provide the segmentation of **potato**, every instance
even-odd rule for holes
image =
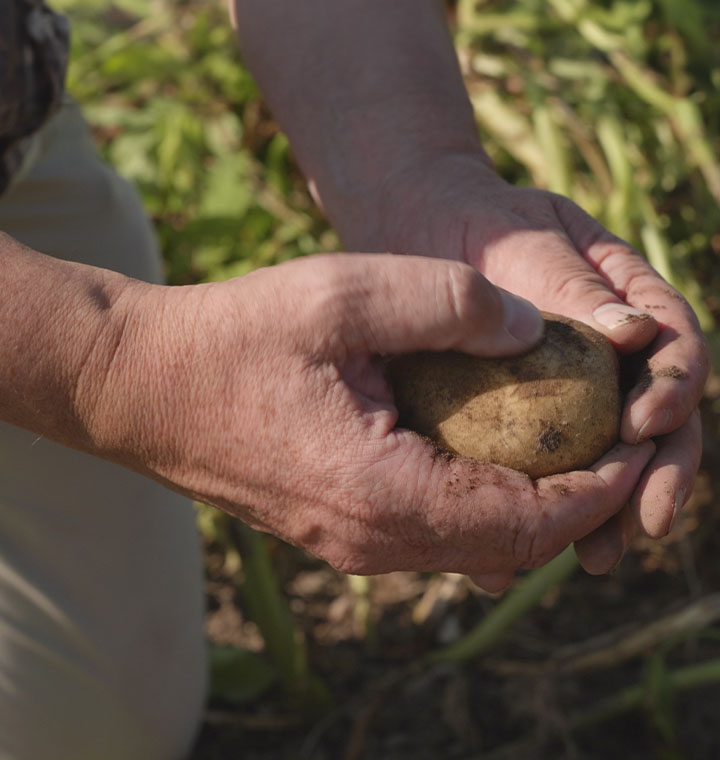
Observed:
[[[413,430],[433,440],[439,447],[452,453],[520,470],[534,478],[586,468],[608,451],[618,440],[621,408],[618,362],[615,350],[604,336],[580,322],[544,312],[546,323],[545,335],[540,344],[523,355],[505,358],[480,358],[454,352],[420,353],[395,357],[388,362],[388,375],[400,415],[399,425]]]

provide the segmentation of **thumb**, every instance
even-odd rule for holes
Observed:
[[[456,350],[482,356],[499,356],[516,354],[527,350],[542,338],[544,324],[541,314],[531,303],[496,287],[470,266],[461,262],[416,256],[368,255],[357,254],[337,258],[345,261],[345,299],[344,342],[347,348],[382,354],[406,353],[421,350]]]

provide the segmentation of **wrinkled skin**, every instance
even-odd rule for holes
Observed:
[[[708,367],[708,351],[690,307],[643,262],[642,258],[568,201],[546,192],[510,186],[497,175],[480,143],[474,114],[441,3],[406,0],[321,0],[311,3],[288,3],[281,0],[233,0],[236,27],[245,58],[290,143],[312,191],[349,251],[388,252],[466,261],[498,285],[527,298],[542,309],[580,319],[606,333],[620,353],[647,360],[653,383],[640,382],[627,398],[621,434],[626,444],[653,438],[658,452],[631,491],[628,508],[575,544],[584,568],[599,574],[617,565],[637,529],[653,536],[664,535],[691,491],[700,456],[700,431],[696,409]],[[489,496],[498,483],[511,493],[515,475],[486,473],[476,486]],[[485,550],[485,537],[480,530],[472,538],[478,554]],[[457,499],[458,523],[463,520],[463,499]]]
[[[702,453],[698,405],[709,370],[709,350],[695,316],[685,299],[659,276],[635,250],[609,232],[568,199],[545,191],[511,186],[498,177],[483,156],[450,155],[399,173],[387,180],[381,206],[391,212],[379,215],[374,226],[362,225],[350,217],[336,222],[345,240],[356,249],[406,252],[466,261],[496,284],[529,300],[539,308],[581,320],[607,335],[620,355],[639,357],[633,388],[626,397],[620,437],[628,444],[654,439],[658,450],[633,490],[627,507],[597,530],[575,543],[579,558],[588,572],[603,573],[617,565],[637,531],[655,538],[666,535],[692,490]]]
[[[105,368],[86,375],[103,380],[77,389],[95,451],[158,479],[181,492],[217,506],[318,555],[345,572],[371,574],[403,569],[463,572],[490,590],[505,587],[517,569],[542,565],[575,540],[592,533],[621,512],[655,448],[651,441],[637,446],[621,442],[590,470],[533,481],[516,471],[439,454],[426,440],[396,426],[397,416],[378,356],[423,348],[500,355],[514,354],[540,339],[543,324],[534,308],[507,300],[467,264],[418,257],[338,255],[297,260],[227,282],[170,289],[130,281],[114,302],[114,323],[123,326],[99,339],[94,355]]]

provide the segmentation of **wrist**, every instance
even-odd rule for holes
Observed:
[[[356,250],[347,237],[357,227],[371,227],[389,204],[401,204],[426,170],[444,161],[446,157],[468,156],[490,170],[493,165],[479,141],[469,102],[454,98],[445,103],[437,96],[426,105],[416,96],[403,103],[399,96],[391,106],[380,103],[355,109],[350,103],[337,118],[341,123],[328,130],[329,139],[310,153],[303,153],[301,146],[295,148],[315,199],[323,209],[349,249]]]
[[[351,204],[336,198],[329,217],[347,249],[355,251],[388,251],[398,253],[426,253],[436,242],[428,239],[431,218],[436,235],[439,225],[435,223],[442,217],[448,217],[443,233],[448,236],[461,235],[463,231],[453,229],[454,222],[460,227],[460,218],[444,206],[454,206],[458,211],[463,187],[473,188],[474,193],[482,193],[483,187],[490,196],[508,185],[497,173],[490,159],[479,144],[458,150],[452,149],[416,153],[405,162],[396,162],[377,183],[373,189]],[[447,238],[442,247],[450,248]]]
[[[66,445],[86,451],[93,450],[89,424],[92,398],[103,381],[103,367],[112,363],[112,353],[123,330],[118,308],[130,279],[114,272],[49,257],[28,249],[9,237],[0,234],[1,281],[6,284],[6,296],[0,304],[0,345],[3,361],[0,367],[0,419]]]
[[[152,302],[161,300],[164,286],[154,285],[122,277],[117,279],[113,277],[103,290],[101,313],[96,315],[97,325],[91,348],[74,381],[74,400],[75,412],[85,435],[84,447],[91,453],[107,458],[125,461],[127,445],[126,430],[133,426],[138,413],[129,402],[131,397],[139,392],[142,384],[150,373],[148,344],[149,332],[146,328]]]
[[[106,323],[104,333],[97,342],[93,365],[86,371],[87,380],[80,392],[92,453],[125,466],[167,484],[181,485],[187,494],[193,494],[196,483],[210,467],[208,463],[228,455],[228,451],[218,452],[212,443],[231,422],[217,411],[222,408],[221,397],[236,390],[226,379],[237,367],[246,349],[246,332],[237,329],[237,324],[246,326],[250,319],[236,317],[236,311],[246,315],[244,298],[229,299],[224,282],[170,287],[129,280],[113,304],[113,313]],[[223,344],[229,322],[233,324],[232,340]],[[233,349],[230,353],[222,349],[230,344]]]
[[[444,4],[435,1],[399,0],[339,0],[329,3],[283,3],[270,0],[235,0],[238,21],[237,28],[245,59],[291,145],[313,193],[348,249],[373,251],[386,249],[383,216],[393,215],[395,207],[404,210],[406,176],[445,155],[473,155],[487,166],[491,165],[481,145],[473,113],[447,25]]]

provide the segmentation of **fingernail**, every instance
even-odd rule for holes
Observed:
[[[544,329],[544,321],[538,309],[528,301],[507,291],[500,289],[500,293],[503,303],[505,319],[505,329],[514,339],[528,346],[534,345],[542,336]]]
[[[600,324],[609,329],[614,329],[618,327],[626,325],[639,320],[652,319],[652,315],[625,304],[619,303],[607,303],[595,309],[592,314],[593,319]]]
[[[673,504],[673,513],[668,530],[668,534],[672,530],[685,503],[686,489],[681,486],[676,492]]]
[[[672,412],[668,409],[657,409],[651,413],[646,421],[640,428],[637,437],[638,443],[655,435],[662,434],[667,432],[672,422]]]

